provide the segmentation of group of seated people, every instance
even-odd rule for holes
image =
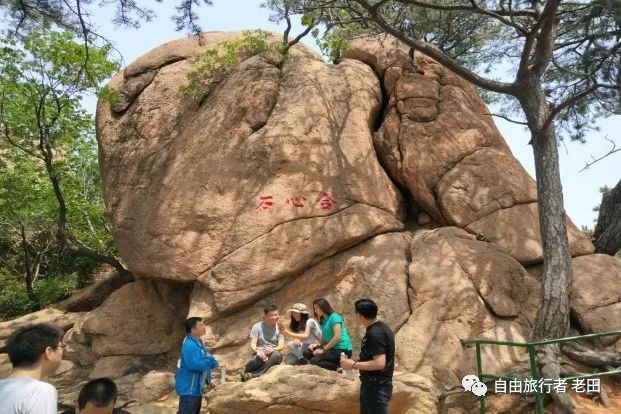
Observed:
[[[318,298],[312,303],[314,319],[304,303],[295,303],[288,311],[290,318],[288,326],[280,318],[278,309],[272,305],[264,308],[264,319],[252,326],[250,334],[250,347],[254,353],[247,362],[244,370],[241,374],[242,381],[257,377],[268,371],[272,366],[280,364],[283,359],[282,355],[285,347],[285,338],[289,339],[286,345],[288,349],[286,363],[292,365],[313,364],[329,370],[340,370],[340,362],[342,354],[351,359],[353,347],[342,316],[335,312],[328,301],[324,298]]]

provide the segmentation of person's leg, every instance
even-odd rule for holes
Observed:
[[[290,341],[287,343],[288,351],[289,351],[287,356],[286,363],[289,365],[296,365],[298,362],[298,360],[303,358],[303,351],[302,347],[296,347],[293,342],[294,341]]]
[[[202,397],[186,396],[179,396],[179,403],[178,414],[196,414],[200,413],[200,409],[202,400]]]
[[[244,372],[245,373],[250,373],[254,375],[261,370],[266,363],[259,358],[255,355],[248,361],[248,362],[245,367]]]
[[[371,405],[369,400],[370,396],[369,394],[370,390],[369,389],[369,385],[365,384],[366,383],[361,383],[360,390],[360,394],[359,398],[360,404],[360,414],[371,414],[370,407],[371,409]]]
[[[388,414],[388,404],[390,399],[392,395],[392,389],[393,389],[392,385],[379,385],[378,388],[376,409],[375,413],[380,414]]]
[[[312,351],[306,346],[303,350],[302,354],[304,359],[309,360],[313,358],[313,351]]]
[[[323,352],[323,353],[313,357],[309,361],[310,364],[319,366],[325,369],[336,371],[340,366],[340,356],[341,350],[329,350]]]
[[[369,384],[361,383],[361,390],[360,400],[361,408],[361,414],[388,414],[388,403],[392,394],[392,385],[387,385]]]
[[[270,355],[268,359],[257,373],[253,373],[254,376],[257,377],[263,374],[269,370],[272,366],[280,364],[282,361],[282,355],[277,351],[273,351]]]
[[[200,397],[196,397],[195,404],[194,408],[195,408],[194,414],[200,414],[202,402],[202,396]]]
[[[285,361],[286,365],[297,365],[298,359],[298,357],[292,353],[289,353]]]

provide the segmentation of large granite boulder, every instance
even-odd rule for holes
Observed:
[[[18,328],[29,324],[46,323],[58,326],[61,329],[66,332],[71,329],[74,325],[84,314],[80,312],[67,312],[62,310],[51,308],[47,308],[5,322],[0,322],[0,353],[6,351],[6,341],[12,332]]]
[[[485,337],[498,340],[525,341],[529,339],[538,302],[538,283],[518,262],[494,244],[476,240],[474,236],[453,226],[418,233],[412,241],[411,250],[412,259],[409,270],[409,284],[414,289],[410,301],[412,314],[396,336],[397,354],[401,368],[422,375],[434,381],[441,388],[450,388],[461,383],[461,378],[468,374],[476,373],[475,353],[473,349],[464,348],[459,340]],[[484,372],[506,372],[508,368],[520,362],[525,355],[520,350],[503,347],[487,346],[482,349]]]
[[[226,383],[219,386],[207,396],[209,412],[215,414],[266,413],[275,414],[318,414],[322,413],[345,414],[360,413],[359,394],[360,382],[349,377],[313,366],[278,366],[259,378],[243,383]],[[389,410],[391,414],[408,414],[423,413],[432,414],[436,412],[436,402],[430,382],[424,378],[413,374],[404,374],[395,376]]]
[[[150,53],[138,60],[161,63],[152,80],[121,113],[108,103],[100,101],[96,118],[105,199],[114,239],[128,267],[139,276],[189,282],[197,280],[214,294],[215,305],[221,313],[241,309],[277,289],[282,282],[323,259],[380,233],[402,229],[403,204],[400,195],[380,165],[373,149],[371,128],[382,100],[378,81],[372,70],[360,61],[348,60],[336,66],[325,65],[321,58],[301,45],[292,48],[286,59],[272,51],[245,60],[200,104],[183,93],[191,64],[178,58],[175,42],[165,45],[172,57],[154,59]],[[135,71],[119,74],[110,82],[113,89],[125,90]],[[222,36],[206,35],[202,46],[195,40],[195,53],[213,46]],[[164,49],[157,49],[158,56],[167,54]]]
[[[586,333],[593,333],[617,330],[621,329],[621,262],[619,258],[603,254],[594,254],[572,258],[572,269],[573,273],[570,302],[571,309],[580,330]],[[539,282],[543,272],[543,266],[539,265],[527,269]],[[612,336],[602,339],[605,344],[610,344],[618,341],[619,337]]]
[[[618,258],[603,254],[589,255],[572,259],[573,277],[571,291],[571,306],[582,328],[587,332],[603,332],[621,329],[621,262]],[[606,342],[616,342],[620,337],[610,337]]]
[[[465,229],[474,234],[480,234],[503,247],[522,264],[531,264],[543,261],[538,218],[536,184],[514,157],[495,125],[488,109],[472,85],[424,55],[417,54],[415,63],[408,55],[408,50],[387,37],[357,39],[350,44],[344,56],[366,62],[375,70],[382,82],[387,95],[387,105],[374,140],[378,155],[391,177],[407,188],[416,203],[438,223],[446,223]],[[591,254],[595,247],[568,219],[568,234],[573,255]]]
[[[189,291],[187,287],[169,283],[140,280],[128,284],[116,291],[99,307],[85,315],[79,323],[79,337],[74,341],[68,341],[71,345],[75,342],[90,345],[94,353],[99,357],[118,355],[151,355],[165,353],[177,348],[184,335],[183,322],[187,313]]]

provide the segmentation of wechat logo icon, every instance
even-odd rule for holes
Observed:
[[[476,375],[466,375],[462,380],[462,386],[465,391],[470,391],[476,396],[480,397],[485,396],[487,391],[487,387],[484,383],[480,381]]]

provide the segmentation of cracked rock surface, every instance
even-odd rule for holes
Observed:
[[[276,53],[265,53],[245,60],[199,105],[181,91],[187,82],[188,60],[181,60],[174,42],[154,51],[158,58],[142,57],[144,70],[159,72],[122,114],[116,114],[107,102],[99,102],[97,127],[106,204],[114,239],[126,264],[136,275],[182,282],[197,280],[214,291],[236,296],[238,301],[216,299],[219,310],[237,309],[254,301],[267,291],[260,287],[296,274],[313,263],[375,235],[389,231],[401,230],[404,207],[401,196],[381,167],[374,153],[371,128],[381,101],[379,82],[371,69],[361,61],[347,60],[337,66],[329,66],[304,46],[293,47],[286,59]],[[123,90],[124,74],[120,73],[112,82],[112,88]],[[205,48],[223,39],[205,34]],[[188,48],[189,39],[182,39],[181,46]],[[168,49],[172,57],[163,56]]]
[[[476,240],[474,236],[460,229],[449,226],[419,233],[414,236],[411,246],[411,262],[409,266],[409,283],[413,288],[411,302],[411,315],[396,337],[397,354],[402,365],[408,372],[415,372],[447,386],[457,383],[475,368],[474,351],[463,348],[459,340],[483,337],[520,342],[528,340],[538,303],[538,283],[518,262],[497,246],[491,243]],[[518,348],[495,347],[483,347],[483,364],[487,372],[502,372],[525,356]]]
[[[437,222],[466,229],[473,234],[479,233],[503,247],[522,264],[541,263],[543,259],[538,220],[536,184],[514,157],[495,125],[488,109],[472,85],[424,55],[416,54],[416,66],[412,65],[407,48],[396,45],[389,37],[357,39],[350,44],[344,56],[367,62],[381,78],[387,100],[380,126],[374,137],[378,155],[391,177],[408,189],[415,202]],[[572,255],[577,256],[593,253],[595,247],[567,218],[568,233]]]

